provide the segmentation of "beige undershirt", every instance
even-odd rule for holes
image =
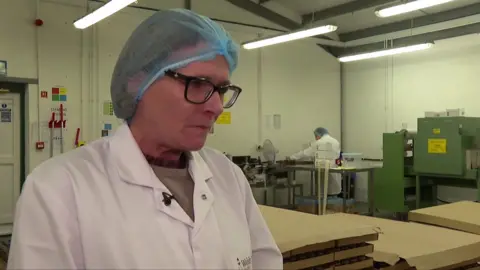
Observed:
[[[194,189],[194,182],[188,171],[188,168],[182,169],[174,169],[151,165],[154,172],[157,177],[167,188],[172,194],[174,198],[183,209],[188,216],[194,221],[193,195]]]

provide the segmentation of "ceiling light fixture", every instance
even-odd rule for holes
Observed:
[[[365,53],[356,55],[341,57],[339,59],[340,62],[349,62],[368,59],[376,58],[380,57],[400,54],[405,53],[413,52],[427,49],[432,47],[434,43],[423,43],[425,44],[420,44],[403,47],[397,48],[378,51],[369,53]]]
[[[324,34],[336,31],[337,27],[338,26],[328,25],[318,27],[306,29],[293,32],[290,32],[276,36],[263,38],[258,40],[247,42],[242,45],[244,49],[254,49],[267,46],[305,38]]]
[[[98,22],[115,13],[131,4],[137,0],[112,0],[107,3],[91,13],[74,22],[74,26],[79,29],[84,29]]]
[[[454,1],[455,0],[415,0],[417,1],[412,1],[407,3],[393,6],[380,9],[375,11],[375,14],[379,17],[388,17],[406,13],[438,5],[443,4]]]

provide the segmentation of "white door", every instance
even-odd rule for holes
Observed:
[[[20,94],[0,93],[0,224],[6,224],[13,223],[13,219],[15,204],[20,192],[20,159],[21,155],[20,142],[20,127],[21,123],[20,114]]]

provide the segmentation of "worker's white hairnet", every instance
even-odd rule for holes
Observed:
[[[154,14],[139,25],[134,31],[124,46],[115,66],[111,83],[111,96],[115,115],[122,119],[130,119],[134,114],[137,103],[152,84],[163,76],[165,71],[178,69],[184,67],[193,62],[211,60],[220,55],[224,56],[229,66],[230,74],[234,71],[237,65],[239,46],[232,40],[230,36],[220,25],[208,18],[185,9],[171,9],[173,10],[160,11]]]
[[[328,130],[327,129],[322,127],[319,127],[314,130],[314,135],[319,136],[320,136],[320,137],[325,135],[328,134]]]

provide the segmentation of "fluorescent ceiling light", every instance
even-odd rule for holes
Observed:
[[[243,44],[243,48],[248,49],[253,49],[272,45],[299,39],[320,35],[332,32],[336,30],[338,26],[327,25],[303,30],[292,32],[287,33],[280,35],[268,38],[268,37],[263,39],[249,42]]]
[[[414,1],[386,8],[383,8],[374,12],[379,17],[388,17],[397,15],[414,11],[438,5],[443,4],[454,1],[455,0],[418,0]]]
[[[98,22],[115,13],[131,4],[137,0],[112,0],[107,3],[91,13],[78,20],[74,22],[74,26],[79,29],[84,29]]]
[[[338,58],[340,62],[349,62],[368,59],[399,54],[411,52],[428,49],[429,48],[433,46],[433,43],[424,43],[426,44],[421,44],[404,47],[384,50],[374,52],[355,55]]]

